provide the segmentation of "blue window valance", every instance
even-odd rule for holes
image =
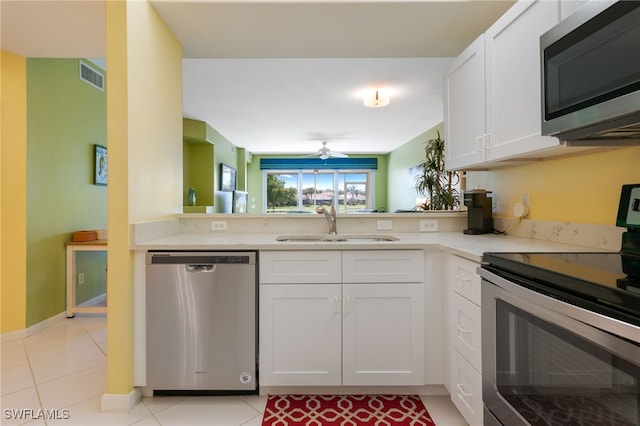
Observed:
[[[289,170],[312,169],[377,169],[377,158],[330,158],[325,160],[318,158],[264,158],[260,160],[260,170]]]

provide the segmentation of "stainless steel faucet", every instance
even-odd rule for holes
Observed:
[[[329,225],[329,234],[333,235],[337,234],[336,212],[335,208],[332,204],[330,212],[325,208],[323,206],[319,206],[316,208],[316,212],[324,215]]]

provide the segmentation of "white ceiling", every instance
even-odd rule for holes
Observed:
[[[332,150],[350,153],[384,153],[392,150],[442,121],[442,73],[448,63],[511,6],[513,0],[453,0],[443,1],[281,0],[277,1],[211,0],[149,0],[183,45],[184,116],[207,122],[236,145],[255,153],[313,153],[325,139]],[[104,57],[104,3],[100,0],[1,0],[2,48],[30,57]],[[362,106],[361,91],[373,87],[385,87],[391,91],[391,105],[378,109],[369,109]]]

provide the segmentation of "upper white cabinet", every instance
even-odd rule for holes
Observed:
[[[495,161],[521,157],[560,145],[559,139],[541,136],[540,56],[539,37],[560,21],[560,0],[540,1],[519,1],[454,61],[447,71],[445,78],[445,138],[448,169],[482,168]]]
[[[541,136],[540,35],[547,31],[560,21],[560,8],[557,1],[545,1],[539,0],[534,2],[524,1],[518,2],[511,8],[493,25],[485,32],[487,129],[488,136],[486,146],[488,160],[498,160],[536,151],[558,145],[558,138]]]
[[[485,161],[484,150],[485,120],[485,70],[484,35],[481,35],[456,58],[449,67],[445,76],[444,87],[444,117],[446,166],[450,169],[459,169]]]

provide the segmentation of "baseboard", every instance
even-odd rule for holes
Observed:
[[[90,299],[78,305],[79,306],[83,307],[88,306],[106,306],[106,293],[103,293]]]
[[[140,388],[136,387],[128,394],[103,394],[101,401],[101,412],[130,412],[141,400],[142,396],[142,392]]]
[[[65,312],[62,312],[58,314],[40,322],[29,327],[25,329],[15,331],[2,334],[1,338],[1,342],[4,343],[12,341],[26,338],[57,322],[63,319],[66,319]]]
[[[260,386],[259,391],[259,395],[267,395],[298,394],[302,395],[325,394],[340,395],[347,394],[351,395],[366,394],[394,394],[399,395],[404,394],[409,395],[432,396],[446,396],[450,394],[443,385],[404,386],[387,386],[383,385],[381,386]]]

